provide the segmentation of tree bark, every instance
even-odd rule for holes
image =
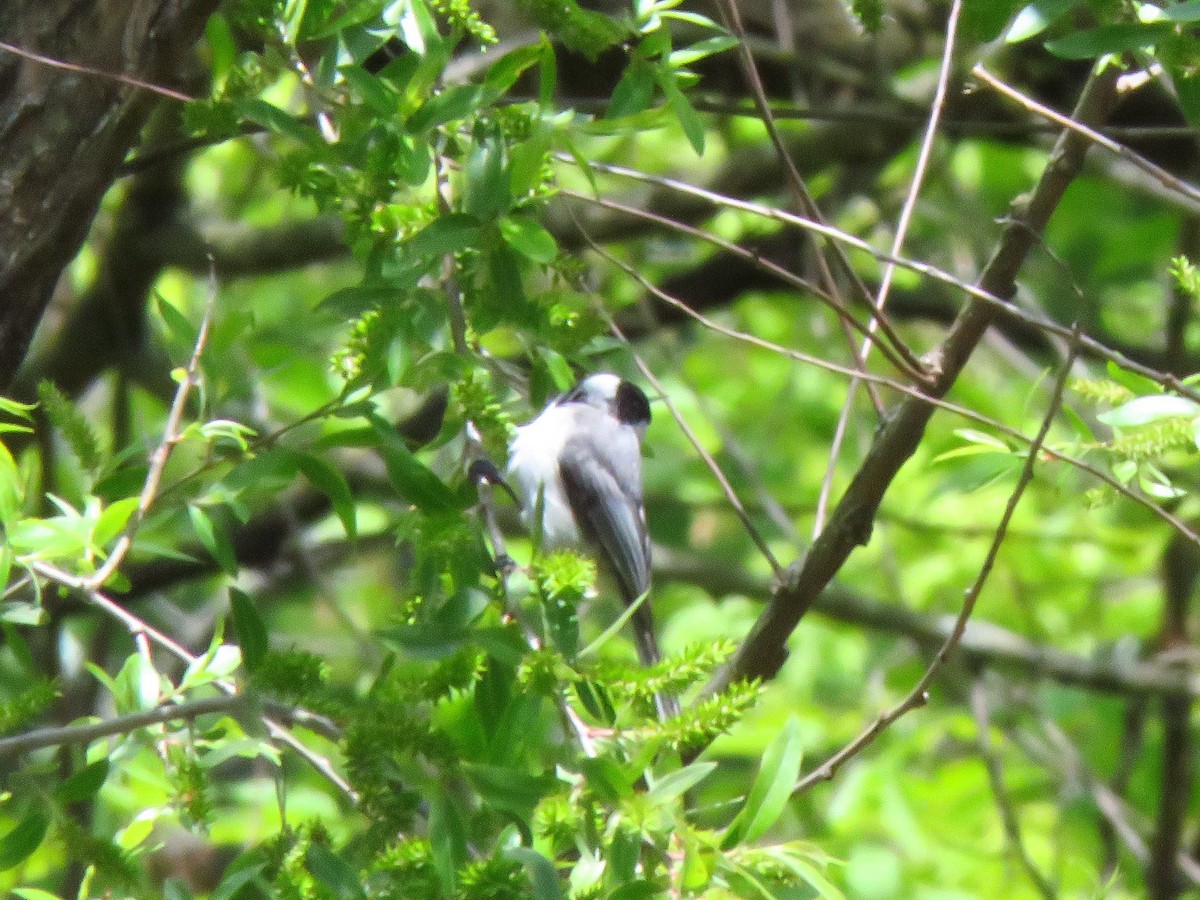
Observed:
[[[26,51],[105,74],[68,70],[0,49],[0,391],[9,387],[63,270],[80,248],[103,195],[117,177],[118,169],[159,96],[151,91],[119,80],[125,78],[170,85],[219,0],[8,0],[0,5],[0,40]]]

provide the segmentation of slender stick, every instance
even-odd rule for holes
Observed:
[[[993,567],[1010,522],[1023,493],[1033,478],[1035,464],[1040,454],[1043,443],[1060,406],[1063,392],[1078,346],[1077,342],[1072,345],[1053,390],[1048,409],[1026,455],[1026,459],[995,532],[993,539],[975,580],[966,593],[963,605],[949,634],[921,677],[900,703],[882,714],[853,740],[796,784],[795,792],[801,792],[819,782],[831,779],[845,762],[857,755],[894,722],[910,711],[926,704],[929,699],[928,688],[963,636],[980,594]]]
[[[712,473],[725,495],[728,502],[776,576],[783,572],[783,567],[754,523],[731,483],[712,455],[703,445],[687,421],[670,400],[661,384],[640,356],[633,351],[634,361],[645,378],[652,384],[687,439]],[[626,265],[593,240],[580,224],[579,230],[591,248],[637,281],[646,289],[658,295],[658,289],[633,268]],[[612,317],[602,306],[598,310],[607,320],[610,329],[617,338],[629,346],[628,339]]]
[[[651,184],[703,199],[717,207],[741,210],[794,227],[826,234],[885,263],[894,262],[896,266],[945,284],[1007,316],[1064,339],[1073,339],[1071,329],[1052,320],[1031,314],[991,291],[983,284],[973,284],[931,264],[887,253],[851,233],[755,202],[727,196],[672,178],[654,175],[617,165],[594,161],[589,164],[595,170]],[[1176,375],[1151,368],[1085,334],[1077,336],[1083,350],[1114,363],[1127,370],[1144,376],[1167,389],[1200,402],[1200,390],[1182,382]],[[690,228],[665,217],[604,199],[562,189],[561,193],[600,206],[643,218],[683,231]],[[779,273],[787,271],[740,247],[747,260],[786,281],[796,277]],[[887,335],[890,328],[885,318],[880,320],[880,331]],[[560,154],[557,159],[574,164],[575,159]],[[1026,224],[1010,221],[1011,228],[1026,228]],[[722,246],[715,237],[704,237],[715,245]],[[805,289],[813,290],[812,286],[805,284]],[[884,346],[877,341],[877,349]]]
[[[50,67],[92,76],[96,76],[151,92],[172,99],[184,102],[190,102],[197,99],[187,94],[122,73],[115,73],[89,66],[49,57],[4,41],[0,41],[0,48],[13,54]]]
[[[192,354],[175,394],[165,425],[162,439],[150,457],[147,474],[135,510],[105,563],[85,582],[89,587],[99,589],[123,562],[148,511],[157,496],[164,471],[174,446],[178,442],[187,400],[191,387],[198,381],[201,356],[208,337],[215,307],[216,291],[215,271],[210,266],[209,293]]]
[[[91,604],[121,622],[135,639],[144,636],[190,666],[200,659],[174,639],[150,625],[108,597],[91,584],[91,580],[74,576],[45,562],[34,562],[31,568],[41,576],[78,592]],[[307,747],[272,716],[268,715],[263,720],[271,736],[290,747],[353,803],[357,803],[358,797],[346,780],[338,773],[329,760]],[[218,689],[230,696],[238,693],[236,686],[227,679],[218,679],[213,682]],[[311,715],[305,722],[296,718],[297,724],[316,725],[320,719]],[[322,730],[325,737],[337,736]]]
[[[89,743],[96,739],[117,734],[124,734],[152,725],[178,721],[190,721],[200,716],[215,713],[235,713],[248,705],[248,698],[243,694],[225,695],[180,703],[170,703],[140,712],[111,718],[92,723],[39,729],[0,739],[0,760],[46,747]]]
[[[976,723],[977,741],[1009,846],[1035,887],[1045,900],[1053,900],[1059,893],[1030,856],[1024,842],[1020,824],[1012,798],[1005,786],[1000,758],[992,744],[990,713],[986,692],[982,679],[975,679],[970,690],[970,703]]]
[[[945,103],[962,0],[954,0],[949,14],[938,80],[927,125],[908,192],[901,210],[890,251],[891,255],[900,257],[923,181]],[[856,378],[850,382],[831,443],[826,471],[821,485],[813,527],[814,540],[823,530],[836,467],[861,379]],[[897,265],[890,261],[885,264],[874,306],[876,313],[868,322],[868,331],[873,335],[879,326],[879,318],[886,304]],[[874,343],[868,338],[863,341],[859,354],[865,365]]]
[[[972,68],[972,75],[987,84],[999,93],[1014,100],[1029,110],[1081,136],[1106,150],[1119,156],[1158,181],[1171,191],[1191,200],[1200,202],[1200,189],[1093,128],[1069,116],[1064,115],[1042,104],[992,75],[981,63]]]

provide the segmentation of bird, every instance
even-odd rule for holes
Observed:
[[[651,420],[650,402],[641,388],[615,374],[606,372],[587,376],[572,390],[552,400],[538,416],[519,428],[510,448],[507,472],[519,501],[522,522],[531,532],[540,522],[542,546],[548,549],[570,548],[588,550],[613,576],[623,601],[628,605],[641,599],[651,587],[651,549],[643,498],[641,444]],[[631,618],[638,659],[648,668],[662,661],[649,602],[643,598]],[[679,713],[676,699],[666,694],[655,697],[659,715],[663,720]]]

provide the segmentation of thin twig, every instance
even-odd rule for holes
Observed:
[[[772,115],[770,106],[754,56],[749,47],[737,0],[719,0],[718,6],[726,25],[738,39],[738,53],[739,63],[745,77],[767,133],[782,167],[788,187],[799,210],[807,217],[819,222],[824,221],[820,210],[808,190],[789,149],[784,142]],[[836,241],[826,238],[824,245],[817,248],[816,259],[824,286],[836,300],[839,307],[844,310],[847,305],[841,293],[826,253],[833,258],[860,298],[867,304],[871,303],[871,293],[851,264],[841,246]],[[851,357],[859,369],[865,368],[865,357],[859,352],[843,318],[841,322],[846,336]],[[879,418],[883,417],[884,411],[882,402],[872,388],[871,398]],[[924,370],[918,360],[908,360],[920,373]]]
[[[1017,320],[1064,339],[1073,339],[1071,329],[1051,320],[1036,316],[1012,304],[1009,300],[926,262],[893,255],[879,249],[853,234],[765,205],[724,195],[672,178],[650,174],[618,165],[593,161],[589,164],[593,169],[698,197],[718,207],[746,211],[787,225],[830,235],[848,246],[861,251],[884,263],[892,262],[899,267],[947,285]],[[1182,382],[1177,376],[1143,365],[1083,333],[1077,336],[1083,350],[1110,361],[1131,372],[1142,375],[1167,389],[1200,402],[1200,390]],[[590,203],[654,221],[669,227],[679,227],[672,220],[628,206],[623,207],[613,201],[564,190],[562,193]],[[744,249],[743,256],[757,266],[778,275],[779,267],[769,268],[769,262]],[[569,155],[557,155],[560,161],[577,164]],[[886,327],[881,321],[880,330],[887,335]]]
[[[41,576],[80,593],[88,602],[122,623],[135,639],[141,634],[189,665],[195,664],[200,659],[175,640],[128,611],[91,584],[91,580],[77,577],[45,562],[34,562],[31,567]],[[307,747],[272,716],[264,716],[263,720],[273,738],[289,746],[311,766],[329,781],[352,803],[357,803],[357,794],[326,758]],[[236,686],[227,679],[217,679],[213,683],[221,692],[231,695],[238,693]],[[318,720],[315,716],[306,723],[296,724],[315,724]]]
[[[140,712],[115,717],[92,723],[38,729],[0,739],[0,760],[26,753],[46,747],[85,744],[97,739],[117,734],[125,734],[147,726],[176,721],[192,720],[200,716],[215,713],[235,713],[248,705],[248,698],[242,694],[213,697],[179,703],[170,703]]]
[[[1093,128],[1042,104],[995,77],[981,63],[972,68],[972,75],[1029,110],[1055,123],[1080,135],[1095,144],[1129,162],[1135,167],[1148,174],[1171,191],[1200,203],[1200,189]]]
[[[1075,342],[1055,384],[1047,411],[1027,453],[1025,461],[975,581],[967,591],[963,605],[948,636],[919,680],[901,702],[881,715],[852,741],[797,783],[795,790],[800,793],[815,784],[832,778],[844,763],[862,751],[893,723],[908,712],[926,704],[929,698],[927,689],[961,639],[979,596],[993,567],[1011,519],[1026,488],[1032,480],[1035,466],[1043,444],[1060,406],[1062,396],[1079,344]]]
[[[1141,818],[1122,798],[1109,789],[1091,769],[1080,751],[1056,723],[1042,714],[1040,724],[1053,746],[1048,748],[1038,746],[1029,736],[1018,733],[1013,739],[1031,758],[1082,781],[1101,815],[1109,822],[1115,834],[1138,863],[1144,866],[1150,859],[1150,850],[1141,832],[1145,827],[1144,823],[1139,827],[1134,821]],[[1182,851],[1177,858],[1178,869],[1192,885],[1200,886],[1200,863]]]
[[[882,376],[859,371],[767,340],[726,326],[690,308],[686,304],[646,280],[639,281],[657,298],[679,310],[708,329],[731,338],[831,372],[852,378],[862,377],[935,407],[986,426],[1025,445],[1030,445],[1031,439],[1021,432],[1001,422],[970,409],[931,395],[911,385]],[[1054,448],[1053,458],[1086,473],[1099,480],[1122,496],[1144,507],[1167,524],[1188,541],[1200,547],[1200,536],[1175,514],[1120,481],[1108,473],[1060,449]]]
[[[962,0],[954,0],[949,13],[939,75],[929,117],[908,191],[898,221],[890,252],[894,257],[901,255],[932,151],[945,103]],[[855,378],[850,382],[830,446],[829,456],[818,499],[813,528],[814,539],[823,529],[837,463],[861,379]],[[896,269],[896,263],[888,262],[884,267],[874,305],[876,315],[880,315],[885,307]],[[865,365],[874,343],[866,338],[858,352]],[[878,327],[879,319],[873,316],[868,323],[868,331],[873,335]]]
[[[139,497],[137,506],[105,563],[85,582],[89,588],[100,588],[123,562],[148,511],[157,496],[163,474],[171,453],[180,436],[180,430],[190,389],[198,381],[200,359],[209,334],[216,301],[216,272],[210,268],[209,292],[192,354],[176,392],[168,414],[161,441],[150,456],[147,474]]]
[[[1030,856],[1024,842],[1020,824],[1012,799],[1005,785],[1000,759],[991,742],[991,722],[985,687],[982,680],[977,678],[973,682],[970,692],[970,703],[976,724],[977,738],[980,755],[984,763],[988,778],[1009,846],[1030,879],[1045,900],[1053,900],[1059,894]]]
[[[151,83],[123,73],[116,73],[81,64],[74,63],[46,56],[20,47],[4,41],[0,41],[0,48],[16,55],[50,67],[92,76],[96,76],[151,92],[172,99],[184,102],[193,102],[196,98],[176,90]]]
[[[706,242],[742,259],[778,278],[784,283],[801,291],[813,294],[867,339],[872,340],[880,353],[900,372],[908,375],[919,383],[922,379],[920,371],[912,368],[889,345],[870,333],[865,323],[837,305],[836,300],[824,289],[757,253],[711,233],[679,221],[611,199],[594,197],[566,188],[560,188],[560,194],[603,208],[651,221]],[[892,331],[892,326],[888,323],[883,328],[885,334]]]

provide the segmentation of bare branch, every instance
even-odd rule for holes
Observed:
[[[890,252],[895,258],[900,256],[923,181],[945,102],[962,2],[954,0],[949,13],[939,75],[927,125],[910,184],[898,221]],[[826,470],[819,494],[813,529],[814,540],[824,528],[826,510],[831,494],[834,474],[860,381],[857,377],[850,382],[831,443]],[[868,323],[868,331],[873,335],[879,326],[879,316],[885,308],[896,268],[896,263],[888,262],[884,267],[878,292],[873,305],[876,313]],[[863,364],[868,359],[873,343],[865,339],[858,352]]]
[[[1058,892],[1030,856],[1023,840],[1020,823],[1011,797],[1006,789],[1000,759],[991,742],[991,722],[985,687],[981,679],[976,679],[971,686],[970,701],[976,724],[978,744],[1010,849],[1015,855],[1031,881],[1045,900],[1053,900],[1058,896]]]
[[[1089,141],[1120,157],[1152,177],[1170,190],[1194,202],[1200,202],[1200,189],[1138,154],[1075,117],[1064,116],[1024,94],[994,76],[981,63],[972,68],[972,74],[1000,93],[1016,101],[1031,111],[1083,137]]]
[[[924,401],[907,398],[877,434],[870,451],[834,511],[829,526],[813,544],[804,559],[793,564],[775,596],[729,664],[712,681],[707,690],[717,691],[736,680],[773,677],[786,658],[785,641],[821,592],[857,546],[867,543],[880,502],[904,463],[917,451],[934,408]],[[1010,295],[1015,288],[1015,276],[1083,161],[1089,143],[1072,132],[1063,133],[1037,187],[1002,235],[1001,242],[980,279],[981,288],[989,295]],[[963,309],[952,329],[932,357],[938,377],[929,394],[940,399],[951,388],[994,317],[994,307],[974,300]],[[1103,118],[1114,101],[1116,74],[1107,70],[1090,79],[1079,104],[1078,117],[1087,121]]]
[[[1070,328],[1024,311],[1004,297],[1013,290],[1011,277],[1008,284],[999,283],[1008,275],[1009,251],[998,255],[993,264],[998,266],[993,274],[973,284],[926,262],[895,256],[879,249],[853,234],[761,204],[715,193],[680,180],[652,175],[625,167],[593,161],[590,165],[593,169],[653,184],[702,198],[715,206],[745,211],[794,227],[826,234],[885,263],[890,263],[959,290],[991,311],[974,311],[967,319],[972,322],[980,315],[986,316],[989,323],[998,316],[1010,317],[1064,339],[1074,339]],[[1200,392],[1173,375],[1150,368],[1085,334],[1079,334],[1080,349],[1113,362],[1127,370],[1144,376],[1172,391],[1200,402]],[[1022,260],[1041,229],[1030,230],[1033,223],[1027,220],[1031,212],[1039,219],[1048,218],[1052,210],[1027,208],[1022,217],[1010,219],[1001,245],[1021,245]],[[1050,182],[1057,191],[1060,186],[1062,152],[1057,150],[1044,171],[1056,175]],[[671,220],[625,206],[621,211],[672,226]],[[591,203],[617,209],[613,202],[562,191]],[[759,265],[767,266],[770,262],[745,251]],[[1023,229],[1028,233],[1018,240],[1012,233]],[[960,310],[956,321],[964,320],[968,307]],[[989,281],[996,281],[996,290],[989,290]],[[1073,163],[1071,177],[1078,168]],[[568,156],[558,158],[573,162]],[[1043,197],[1039,206],[1048,201]]]
[[[976,578],[966,594],[963,605],[947,638],[916,684],[899,704],[882,714],[857,737],[797,784],[796,791],[803,791],[815,783],[832,778],[843,764],[870,744],[888,727],[906,713],[927,703],[929,686],[965,633],[966,626],[994,564],[1015,510],[1026,488],[1033,478],[1034,468],[1044,441],[1061,404],[1062,395],[1075,355],[1077,343],[1071,345],[1070,353],[1061,370],[1040,428],[1030,447],[1020,474],[996,529],[995,534]]]
[[[82,594],[88,602],[122,623],[133,636],[143,635],[189,665],[197,662],[198,658],[175,640],[147,623],[102,593],[89,579],[79,578],[46,563],[36,561],[31,567],[41,576]],[[357,795],[327,759],[306,746],[273,717],[264,715],[263,720],[272,738],[287,745],[339,790],[350,802],[357,803]],[[236,685],[226,679],[218,679],[213,682],[223,693],[231,696],[238,693]],[[319,719],[312,717],[304,723],[310,727]]]
[[[235,713],[247,706],[248,698],[242,694],[213,697],[180,703],[170,703],[144,711],[86,724],[32,730],[10,737],[0,739],[0,760],[47,747],[88,743],[99,738],[120,734],[125,734],[152,725],[189,720],[212,713]]]
[[[181,379],[166,421],[162,439],[150,457],[147,473],[136,508],[106,561],[86,582],[89,588],[99,589],[122,563],[145,516],[157,495],[163,473],[173,448],[178,441],[187,399],[191,388],[198,378],[200,358],[208,337],[216,300],[216,273],[210,273],[209,293],[191,357]]]
[[[734,488],[716,461],[703,445],[684,417],[670,401],[657,378],[639,355],[634,351],[633,356],[639,369],[664,400],[672,416],[687,439],[712,473],[730,505],[753,541],[769,564],[777,577],[784,569],[749,515]],[[619,260],[591,239],[580,225],[580,230],[592,248],[612,264],[619,268],[649,291],[658,293],[653,284],[634,269]],[[617,338],[629,346],[628,339],[612,317],[603,307],[599,307],[599,313],[607,319],[610,329]]]
[[[93,76],[113,81],[183,102],[189,102],[196,99],[190,95],[119,72],[110,72],[95,67],[73,63],[43,55],[0,40],[0,49],[47,66],[81,74]]]

